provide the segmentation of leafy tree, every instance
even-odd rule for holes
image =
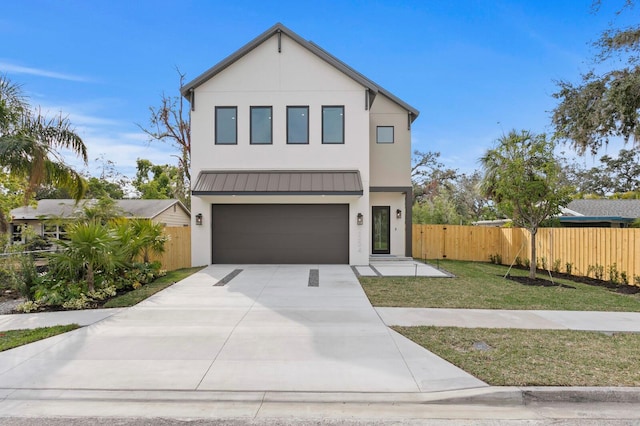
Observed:
[[[177,198],[184,202],[184,194],[179,167],[167,164],[163,165],[154,165],[151,161],[144,159],[138,159],[136,176],[132,183],[134,187],[139,193],[141,199],[170,199]]]
[[[27,179],[25,191],[25,204],[40,185],[47,183],[68,189],[74,199],[80,200],[85,192],[86,185],[81,175],[64,162],[63,158],[56,149],[66,149],[77,155],[86,163],[87,159],[86,147],[81,139],[73,130],[67,118],[60,116],[48,119],[39,112],[33,112],[23,96],[20,88],[5,77],[0,77],[0,167],[4,168],[13,176]]]
[[[465,222],[464,218],[457,212],[455,204],[447,194],[439,194],[432,198],[423,200],[422,202],[414,204],[412,211],[413,222],[420,224],[461,224]]]
[[[560,212],[560,206],[565,205],[570,200],[571,188],[562,184],[561,166],[554,154],[555,143],[547,140],[544,134],[537,135],[524,130],[518,133],[514,130],[498,139],[496,148],[488,150],[480,160],[484,171],[482,189],[485,195],[496,203],[500,211],[512,218],[514,225],[526,228],[531,234],[531,264],[529,277],[534,279],[536,271],[536,234],[541,223],[546,219]]]
[[[25,179],[16,177],[9,174],[4,171],[0,170],[0,234],[3,234],[9,231],[10,211],[13,209],[24,205],[25,196],[24,191],[26,184]]]
[[[440,153],[431,151],[423,152],[417,150],[413,152],[412,163],[411,176],[414,189],[414,199],[419,201],[425,198],[432,198],[439,194],[442,190],[450,188],[453,180],[457,178],[457,171],[452,169],[448,169],[439,161]]]
[[[150,141],[158,141],[167,143],[177,149],[179,154],[175,156],[178,160],[175,179],[176,183],[172,197],[178,198],[189,208],[190,204],[190,181],[191,145],[190,122],[188,112],[184,108],[184,99],[181,95],[175,96],[170,96],[163,93],[161,99],[159,107],[150,107],[150,116],[149,127],[144,127],[138,124],[139,128],[146,133]],[[180,89],[184,84],[185,75],[178,70]]]
[[[621,137],[626,142],[632,139],[637,145],[640,140],[640,23],[626,28],[612,28],[604,32],[595,44],[598,51],[595,60],[597,64],[610,70],[600,73],[592,70],[582,75],[582,83],[576,84],[565,81],[558,82],[558,91],[553,96],[561,101],[554,110],[552,117],[556,137],[568,141],[581,154],[588,150],[595,154],[602,145],[608,143],[611,138]],[[615,59],[621,59],[627,64],[617,70],[615,65]],[[633,7],[633,2],[627,0],[620,13]],[[596,9],[600,2],[595,2]]]
[[[585,168],[577,164],[567,164],[563,166],[567,178],[576,189],[577,197],[623,197],[627,194],[639,192],[640,188],[640,152],[632,150],[621,149],[617,157],[605,155],[599,159],[600,166]]]

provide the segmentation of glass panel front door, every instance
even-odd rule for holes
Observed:
[[[372,216],[373,220],[372,225],[372,254],[390,254],[390,206],[372,206]]]

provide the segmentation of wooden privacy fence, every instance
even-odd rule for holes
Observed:
[[[169,239],[165,244],[165,252],[160,255],[150,255],[151,261],[160,261],[164,270],[171,271],[183,268],[187,268],[191,266],[191,227],[167,227],[163,229]]]
[[[640,276],[640,229],[632,228],[540,228],[536,237],[537,261],[541,267],[543,257],[548,268],[552,270],[555,262],[561,272],[566,272],[567,263],[571,264],[572,275],[594,276],[593,268],[602,268],[604,279],[608,279],[610,271],[614,268],[619,272],[625,272],[629,279],[629,284],[634,284],[634,276]],[[490,256],[499,255],[503,264],[511,264],[518,255],[523,261],[530,258],[530,236],[527,230],[520,228],[507,228],[451,225],[421,225],[413,224],[413,257],[425,259],[445,259],[479,261],[489,261]]]

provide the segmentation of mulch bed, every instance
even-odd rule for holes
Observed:
[[[563,273],[551,272],[551,276],[554,278],[560,278],[579,283],[606,288],[614,292],[622,294],[636,294],[640,292],[640,286],[635,286],[624,284],[616,284],[611,282],[588,277],[570,275]],[[570,285],[557,283],[545,278],[539,278],[531,279],[526,276],[517,276],[507,275],[507,279],[520,283],[524,285],[549,287],[556,286],[575,289],[576,287]],[[537,273],[548,274],[550,273],[544,270],[538,270]],[[521,270],[525,268],[517,268]]]

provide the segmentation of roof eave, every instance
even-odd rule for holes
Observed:
[[[212,67],[180,88],[181,95],[191,101],[190,93],[198,87],[240,59],[262,43],[278,32],[283,33],[295,41],[300,45],[316,55],[366,88],[377,95],[378,91],[408,111],[411,116],[412,123],[418,117],[419,111],[396,96],[378,86],[377,84],[329,53],[313,42],[304,39],[296,33],[279,22]]]

